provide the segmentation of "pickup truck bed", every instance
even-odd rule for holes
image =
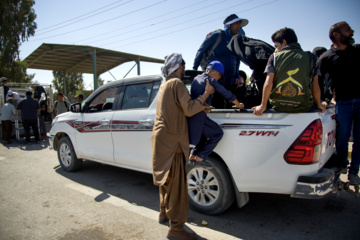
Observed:
[[[282,113],[272,110],[267,110],[263,116],[254,116],[250,110],[244,112],[236,113],[237,110],[213,110],[208,116],[221,125],[224,131],[224,137],[213,151],[220,155],[230,169],[234,169],[232,175],[236,183],[238,190],[242,192],[263,192],[287,194],[291,194],[294,190],[297,180],[296,176],[316,174],[324,166],[326,162],[333,154],[333,150],[335,122],[332,118],[334,114],[334,108],[328,108],[324,114],[315,111],[306,113],[292,114]],[[287,163],[284,159],[284,154],[298,137],[310,123],[316,119],[320,119],[323,131],[320,161],[318,163],[301,165]]]

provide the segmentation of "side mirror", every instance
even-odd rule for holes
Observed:
[[[73,103],[75,104],[71,104],[70,107],[70,111],[76,113],[81,112],[81,103]]]

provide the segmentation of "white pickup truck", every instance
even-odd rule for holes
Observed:
[[[236,200],[239,207],[245,206],[249,199],[249,192],[285,194],[298,198],[320,198],[335,190],[334,171],[323,167],[334,152],[335,129],[334,108],[329,107],[324,114],[316,111],[296,114],[290,114],[267,110],[263,116],[254,116],[251,110],[215,109],[208,115],[221,126],[224,132],[223,138],[207,160],[214,168],[204,168],[196,165],[187,167],[188,189],[190,206],[197,211],[208,214],[217,214],[223,212]],[[88,160],[152,174],[152,156],[151,137],[156,107],[157,93],[163,78],[159,75],[130,78],[111,82],[99,88],[80,105],[79,103],[71,105],[71,111],[57,116],[53,121],[50,133],[50,148],[57,151],[60,164],[65,171],[74,171],[80,168],[83,160]]]

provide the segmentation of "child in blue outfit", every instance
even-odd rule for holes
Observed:
[[[196,162],[200,162],[207,158],[208,156],[216,146],[223,136],[223,132],[219,125],[208,117],[206,113],[202,111],[188,118],[188,124],[190,145],[191,144],[196,146],[191,150],[189,160],[195,160]],[[196,76],[192,83],[190,93],[192,99],[195,99],[204,93],[207,79],[209,80],[210,85],[228,101],[234,103],[236,108],[243,109],[245,104],[239,102],[234,95],[218,82],[224,74],[224,67],[220,61],[212,61],[207,67],[206,72],[200,75]],[[211,105],[212,96],[209,96],[206,101],[207,105]]]

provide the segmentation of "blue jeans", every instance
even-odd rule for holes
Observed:
[[[336,146],[337,154],[341,162],[340,163],[341,166],[347,166],[349,162],[348,159],[348,145],[349,139],[351,135],[351,131],[353,128],[353,146],[351,158],[351,162],[349,172],[357,175],[359,171],[360,157],[360,98],[350,100],[336,102],[336,124],[337,122],[336,131]]]
[[[201,135],[199,135],[199,138],[193,140],[193,142],[189,141],[196,146],[191,150],[190,154],[198,156],[204,159],[207,159],[208,155],[211,153],[223,136],[223,132],[220,126],[215,122],[206,116],[203,123]],[[196,126],[200,129],[201,129],[201,126]]]

